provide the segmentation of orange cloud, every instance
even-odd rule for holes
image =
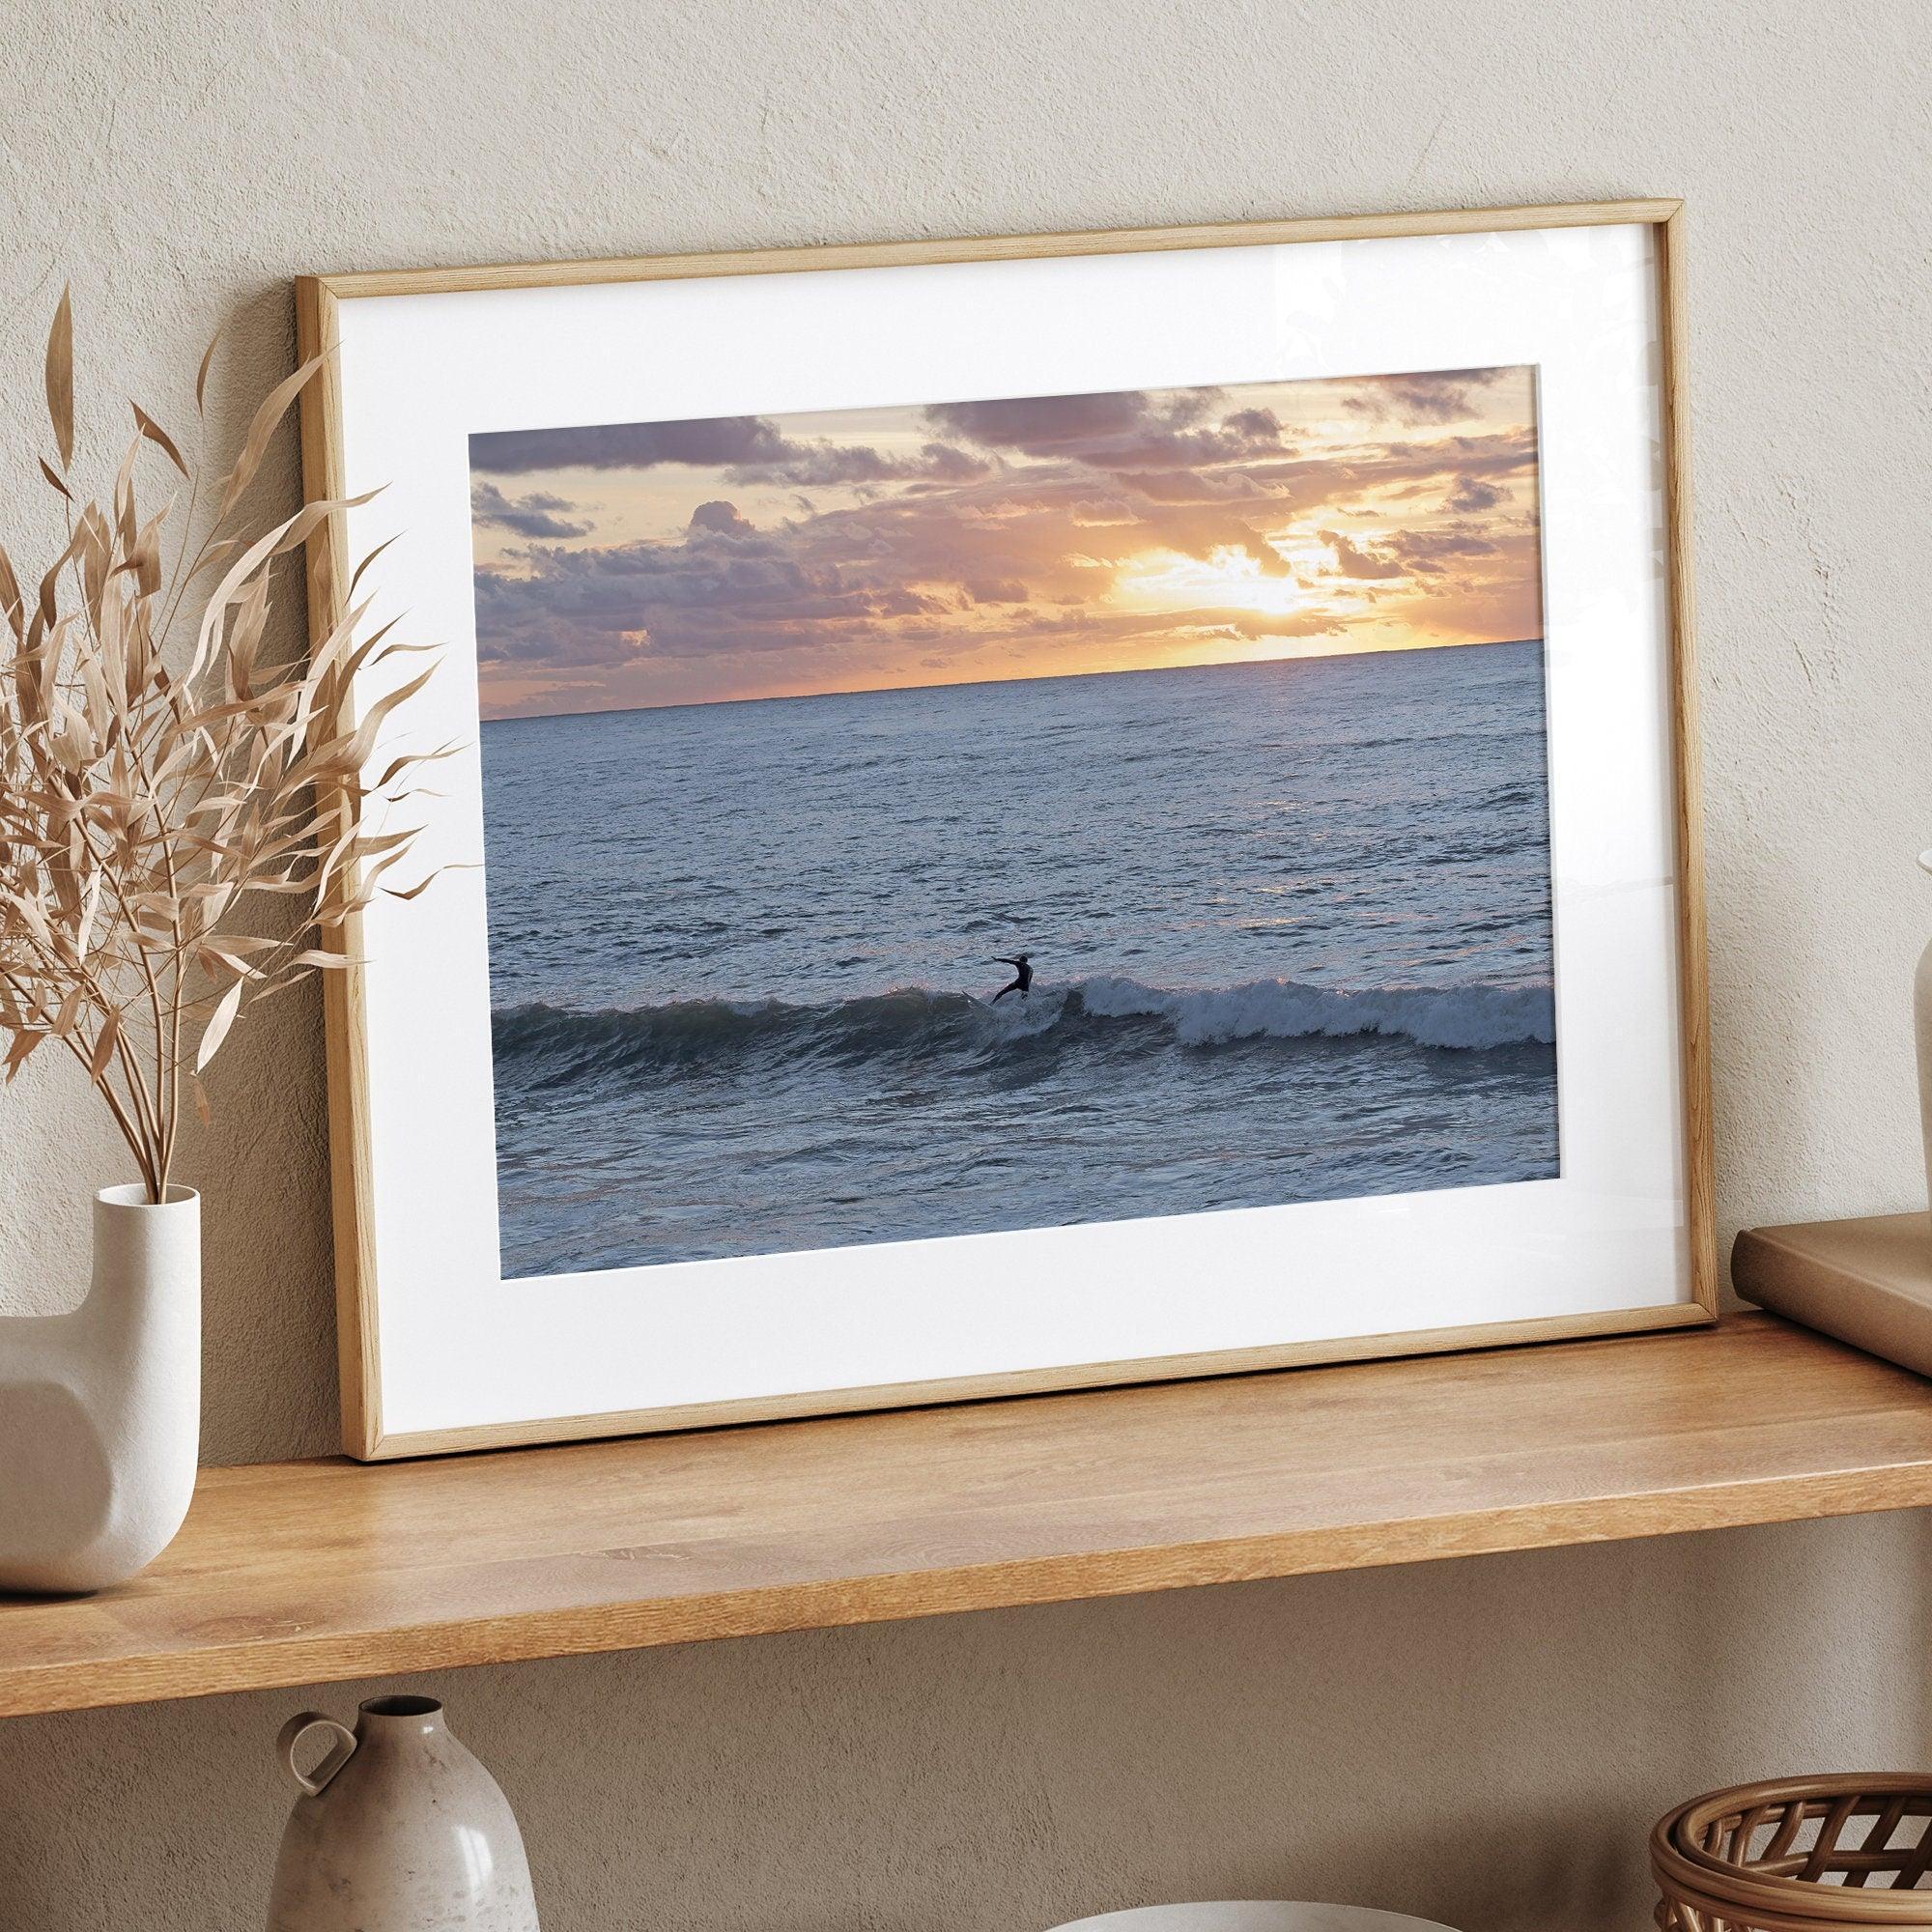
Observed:
[[[781,419],[747,418],[526,432],[474,438],[477,637],[486,711],[587,709],[1184,664],[1309,649],[1374,648],[1536,635],[1540,624],[1533,372],[1520,367],[1190,390],[1005,399]],[[535,484],[511,497],[495,477]]]

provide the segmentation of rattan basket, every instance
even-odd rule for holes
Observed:
[[[1712,1793],[1666,1813],[1651,1835],[1652,1865],[1662,1895],[1655,1918],[1662,1932],[1833,1932],[1833,1928],[1932,1928],[1932,1774],[1852,1774],[1764,1782]]]

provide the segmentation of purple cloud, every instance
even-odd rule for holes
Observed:
[[[1011,449],[1036,457],[1064,454],[1128,434],[1141,426],[1149,408],[1149,397],[1141,391],[1087,395],[1054,396],[933,405],[923,412],[933,425],[990,448]]]
[[[928,422],[948,433],[995,450],[1011,450],[1037,459],[1073,461],[1127,478],[1146,471],[1192,471],[1264,455],[1281,456],[1292,453],[1272,410],[1244,408],[1209,421],[1220,392],[1195,389],[1157,396],[1141,391],[935,405],[923,412]]]
[[[1335,552],[1338,575],[1356,580],[1378,581],[1399,578],[1406,574],[1403,563],[1364,550],[1344,533],[1324,529],[1317,533],[1320,539]]]
[[[1407,530],[1395,531],[1386,540],[1386,550],[1405,561],[1440,561],[1447,558],[1495,555],[1498,547],[1492,540],[1476,531],[1460,528],[1422,532]]]
[[[471,435],[469,441],[471,470],[501,474],[571,469],[643,469],[666,463],[714,467],[780,459],[790,446],[772,423],[759,417],[744,416],[685,421],[559,428]]]
[[[701,503],[693,511],[688,526],[688,533],[695,537],[706,532],[720,535],[748,537],[756,535],[754,527],[729,501],[712,500]]]
[[[1438,424],[1457,420],[1475,412],[1475,392],[1494,383],[1508,371],[1501,367],[1411,373],[1358,379],[1354,393],[1347,401],[1349,411],[1379,420]]]
[[[495,485],[479,479],[472,487],[471,515],[477,525],[507,529],[516,534],[534,539],[562,539],[585,535],[591,527],[590,524],[568,521],[554,513],[574,511],[576,507],[564,498],[541,491],[511,498]]]
[[[989,465],[943,442],[928,442],[915,458],[894,457],[867,445],[838,445],[828,440],[799,441],[787,437],[767,417],[744,416],[480,434],[469,438],[471,470],[496,474],[530,473],[567,469],[643,469],[669,465],[723,469],[733,481],[806,486],[930,478],[956,481],[985,473]]]
[[[1493,485],[1474,476],[1463,476],[1458,482],[1446,500],[1446,507],[1460,514],[1476,514],[1494,507],[1503,500],[1503,493]]]

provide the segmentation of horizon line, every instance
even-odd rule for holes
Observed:
[[[1437,644],[1401,644],[1358,649],[1288,654],[1273,658],[1238,658],[1181,665],[1115,668],[1101,670],[1025,673],[1000,678],[973,678],[920,684],[853,687],[823,691],[589,707],[584,709],[521,713],[479,718],[480,725],[622,715],[636,712],[702,709],[774,702],[809,702],[826,698],[895,695],[908,692],[980,688],[999,685],[1197,671],[1214,668],[1260,668],[1291,664],[1325,662],[1346,658],[1418,653],[1545,641],[1540,636],[1531,638],[1472,639]]]

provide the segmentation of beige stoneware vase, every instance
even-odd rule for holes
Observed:
[[[509,1804],[489,1772],[447,1731],[441,1704],[424,1696],[385,1696],[362,1702],[354,1731],[317,1712],[299,1713],[281,1729],[277,1753],[301,1789],[285,1831],[274,1869],[268,1932],[539,1932],[524,1842]],[[311,1773],[298,1769],[297,1753],[308,1732],[331,1733],[329,1749]]]

